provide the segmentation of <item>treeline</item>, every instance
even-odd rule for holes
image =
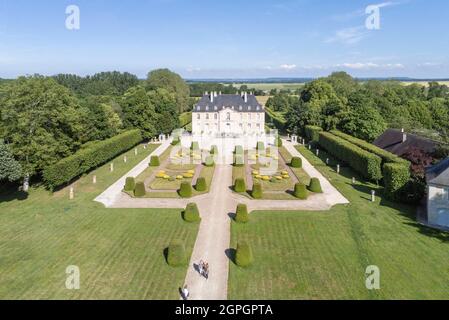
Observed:
[[[126,131],[138,129],[140,138],[149,139],[161,133],[169,133],[174,129],[179,127],[179,113],[188,109],[191,103],[188,86],[180,76],[166,69],[151,71],[145,81],[138,81],[136,77],[127,73],[111,72],[97,74],[91,77],[80,77],[72,75],[61,75],[50,77],[36,75],[0,82],[0,182],[6,180],[13,181],[23,177],[25,189],[31,176],[39,179],[45,169],[61,160],[74,154],[79,150],[85,150],[101,141],[114,137]],[[16,173],[20,166],[20,174]]]
[[[418,131],[426,132],[432,137],[444,141],[448,141],[449,125],[449,87],[433,82],[426,86],[415,84],[407,85],[394,81],[382,81],[372,80],[360,83],[344,72],[337,72],[325,78],[321,78],[306,84],[300,92],[298,97],[281,94],[276,95],[267,102],[267,106],[277,111],[281,111],[288,114],[286,128],[291,133],[303,134],[306,125],[318,126],[327,131],[337,129],[367,141],[372,141],[380,135],[387,127],[394,128],[403,128],[409,132]]]
[[[193,82],[189,83],[190,93],[192,97],[202,97],[205,92],[214,92],[212,91],[220,92],[223,94],[235,94],[238,92],[246,91],[247,92],[253,92],[257,96],[261,96],[265,95],[265,92],[261,90],[253,88],[250,88],[246,85],[235,86],[232,84],[225,85],[220,83],[208,82]]]

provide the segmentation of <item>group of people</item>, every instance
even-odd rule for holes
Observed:
[[[207,280],[209,276],[209,265],[208,263],[201,260],[199,263],[198,267],[198,271],[200,275],[205,277]],[[184,300],[188,300],[190,294],[188,288],[186,284],[183,288],[180,288],[180,291],[181,295]]]
[[[199,264],[199,271],[200,275],[205,277],[207,280],[209,276],[209,265],[208,263],[201,260]]]

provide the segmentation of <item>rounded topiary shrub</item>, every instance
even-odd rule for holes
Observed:
[[[167,263],[171,266],[175,267],[182,266],[186,265],[187,261],[186,257],[185,248],[183,242],[178,240],[173,240],[169,245],[167,249]]]
[[[241,193],[242,192],[246,192],[246,184],[244,179],[242,178],[237,178],[235,181],[234,187],[234,191],[237,192]]]
[[[185,210],[183,213],[183,219],[188,222],[197,222],[201,221],[201,220],[198,208],[196,204],[197,203],[188,203]]]
[[[171,143],[171,145],[173,145],[174,146],[179,144],[180,142],[179,136],[178,138],[177,136],[176,139],[175,137]]]
[[[207,187],[207,185],[205,177],[199,177],[197,180],[195,187],[196,190],[200,192],[206,191]]]
[[[210,154],[215,155],[219,154],[218,153],[218,147],[215,145],[214,145],[211,147]]]
[[[188,182],[182,182],[180,187],[179,192],[178,190],[180,196],[184,198],[188,198],[192,196],[192,187],[190,183]]]
[[[291,167],[298,168],[302,168],[302,159],[299,157],[293,157],[291,160]]]
[[[278,147],[282,147],[283,143],[282,145],[282,139],[279,137],[277,137],[275,141],[275,146]]]
[[[191,149],[192,151],[199,150],[199,143],[195,141],[191,143]]]
[[[143,182],[137,182],[135,185],[134,192],[134,196],[137,197],[144,197],[146,193],[145,186]]]
[[[152,167],[156,167],[160,165],[160,161],[158,156],[152,156],[150,162],[150,166]]]
[[[320,180],[317,178],[313,178],[310,180],[309,189],[310,191],[316,193],[322,193],[322,189],[321,187]]]
[[[126,180],[124,188],[125,191],[133,191],[135,187],[136,183],[135,182],[135,178],[133,177],[127,177]]]
[[[241,241],[237,245],[236,254],[235,258],[235,262],[238,266],[243,267],[247,267],[251,265],[253,261],[253,256],[252,251],[250,245],[246,242]]]
[[[234,165],[238,167],[242,167],[244,164],[244,156],[241,154],[236,154],[234,157]]]
[[[302,183],[296,183],[294,189],[294,196],[302,200],[306,200],[308,196],[308,192],[306,186]]]
[[[236,222],[241,223],[247,223],[249,220],[249,216],[247,206],[246,204],[238,204],[236,211],[235,220]]]
[[[251,194],[254,199],[261,199],[263,195],[262,186],[260,183],[254,183],[253,186],[252,192]]]
[[[211,156],[207,156],[209,157],[206,157],[205,162],[205,166],[209,167],[213,167],[215,163],[214,160],[215,159]]]
[[[243,153],[243,147],[239,145],[235,147],[235,154],[238,155],[243,155],[244,151]]]

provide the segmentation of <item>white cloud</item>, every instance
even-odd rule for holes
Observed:
[[[363,62],[365,63],[359,62],[355,62],[357,63],[348,63],[338,64],[334,66],[338,68],[343,68],[359,70],[374,69],[401,69],[405,68],[403,64],[397,63],[379,64],[371,62]]]
[[[325,40],[325,43],[333,43],[337,42],[347,44],[353,44],[357,43],[365,38],[368,34],[367,30],[364,26],[360,26],[358,27],[354,27],[337,30],[335,33],[335,35]]]
[[[291,70],[296,68],[298,66],[295,64],[284,64],[280,65],[280,68],[286,70]]]

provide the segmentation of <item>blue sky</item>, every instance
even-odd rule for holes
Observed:
[[[405,76],[421,78],[449,78],[449,0],[394,0],[390,1],[338,0],[129,0],[0,0],[0,77],[6,78],[35,73],[50,75],[58,73],[76,73],[81,75],[110,70],[129,71],[143,78],[149,70],[166,66],[187,78],[313,77],[326,75],[335,70],[345,70],[355,76],[379,77],[388,76]],[[369,5],[380,5],[380,30],[367,30],[365,8]],[[66,7],[73,4],[80,8],[80,30],[69,30],[65,27]]]

